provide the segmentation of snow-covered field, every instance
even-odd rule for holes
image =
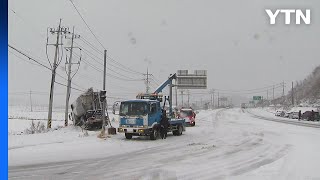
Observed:
[[[12,134],[19,135],[24,134],[26,129],[30,128],[32,121],[34,121],[34,123],[38,123],[38,122],[42,123],[46,126],[47,126],[47,122],[48,114],[47,108],[41,107],[36,107],[34,111],[31,112],[29,108],[22,107],[16,106],[9,106],[8,111],[8,131],[9,135]],[[64,126],[65,118],[65,110],[63,109],[54,109],[52,115],[52,129],[57,129]],[[109,115],[112,119],[114,116],[109,111]],[[67,122],[71,125],[74,123],[71,121]]]
[[[82,131],[71,126],[42,134],[22,135],[9,134],[9,179],[16,179],[320,179],[320,131],[316,128],[297,126],[258,119],[245,111],[236,109],[225,109],[202,111],[197,115],[196,126],[187,128],[183,135],[178,137],[170,135],[167,139],[152,141],[145,137],[136,137],[131,140],[126,140],[123,134],[114,135],[104,140],[96,137],[99,132],[91,131],[86,138]],[[264,115],[264,111],[256,110],[257,114]],[[115,127],[118,122],[113,122]]]
[[[22,107],[16,106],[9,106],[8,109],[8,131],[9,135],[12,134],[24,134],[26,129],[30,128],[32,120],[36,123],[40,122],[46,125],[47,125],[48,112],[46,108],[39,107],[35,108],[33,112],[31,112],[29,108]],[[62,109],[56,109],[53,111],[52,128],[54,129],[60,126],[64,126],[64,110]],[[70,124],[73,122],[69,122]]]

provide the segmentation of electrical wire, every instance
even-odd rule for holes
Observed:
[[[17,49],[9,44],[8,45],[9,47],[22,55],[28,58],[28,59],[33,61],[38,64],[38,65],[50,70],[52,69],[50,68],[45,65],[41,63],[37,60],[36,60],[28,55]]]
[[[92,30],[87,23],[79,11],[75,5],[72,0],[69,0],[72,4],[75,9],[82,20],[90,31],[93,36],[94,36],[97,41],[101,46],[102,47],[104,48],[102,49],[106,49],[97,37],[93,32]]]
[[[109,73],[105,73],[110,77],[112,77],[119,80],[128,81],[141,81],[144,79],[134,79],[119,73],[110,68],[106,68],[109,70],[117,74],[118,75],[122,76],[120,77]],[[103,71],[103,70],[97,67],[89,62],[87,61],[89,60],[83,59],[84,64],[85,63],[94,69],[102,73]],[[79,55],[75,53],[73,54],[79,57]],[[122,78],[123,77],[125,78]]]
[[[68,87],[68,86],[62,83],[56,81],[54,82],[62,86]],[[69,87],[72,89],[83,92],[85,92],[87,91],[81,90],[73,87]]]
[[[99,64],[99,65],[104,66],[102,63],[103,59],[102,58],[97,56],[91,52],[87,50],[78,44],[77,45],[83,49],[85,54],[91,58],[93,60]],[[113,67],[128,73],[137,74],[136,72],[133,72],[122,67],[119,67],[119,65],[117,66],[114,64],[109,63],[108,65],[109,65]],[[108,66],[108,68],[109,70],[114,72],[114,70],[113,70]],[[108,57],[107,57],[110,61],[109,62],[115,63]],[[128,76],[122,75],[123,76],[127,78],[129,78]],[[117,72],[115,73],[119,74],[121,73]],[[96,60],[98,59],[101,60],[101,61]]]
[[[222,92],[220,91],[231,92],[242,92],[253,91],[260,90],[268,88],[272,88],[273,86],[277,86],[282,85],[280,86],[281,88],[283,83],[278,83],[278,84],[266,86],[261,88],[252,89],[242,90],[229,90],[217,89],[213,89],[218,91]]]
[[[17,49],[9,44],[8,45],[9,47],[19,53],[28,58],[28,59],[33,61],[37,63],[37,65],[38,65],[47,69],[51,71],[53,70],[49,67],[48,67],[41,63],[37,60],[34,59],[28,55]],[[67,79],[63,77],[63,76],[56,72],[56,75],[66,80],[67,80]],[[75,84],[75,83],[72,82],[71,84],[78,86],[80,88],[81,88],[80,86]],[[18,57],[21,59],[22,59],[22,58],[16,55]]]

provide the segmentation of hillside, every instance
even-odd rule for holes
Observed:
[[[308,77],[301,81],[297,82],[296,83],[293,90],[294,94],[295,105],[296,104],[320,104],[320,66],[319,66],[314,69],[314,70]],[[287,104],[291,104],[292,98],[292,91],[289,91],[288,95],[286,96],[286,100]]]

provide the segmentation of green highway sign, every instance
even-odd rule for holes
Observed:
[[[262,100],[262,96],[253,96],[253,100]]]

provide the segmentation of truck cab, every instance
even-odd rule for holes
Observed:
[[[118,133],[125,133],[126,139],[130,139],[134,136],[150,136],[150,140],[156,140],[159,136],[161,125],[160,127],[160,122],[162,118],[163,114],[159,101],[155,100],[141,99],[122,101],[120,106],[119,117],[119,124]],[[185,119],[168,119],[169,123],[168,132],[172,131],[174,135],[181,135],[183,130],[185,132]]]
[[[171,74],[166,81],[161,84],[153,93],[141,93],[136,96],[137,99],[124,101],[121,102],[119,113],[119,124],[118,133],[125,133],[125,137],[130,140],[134,136],[150,136],[150,140],[156,140],[160,133],[160,129],[162,135],[166,135],[167,132],[171,132],[175,135],[180,136],[185,129],[185,119],[179,119],[173,118],[172,105],[172,80],[176,79],[176,74]],[[161,93],[166,86],[169,86],[169,94],[168,98],[164,97],[163,110],[161,107],[160,102],[162,102],[163,96]],[[169,112],[167,116],[166,112],[165,107],[167,100],[169,103]]]
[[[137,99],[135,100],[129,100],[121,102],[119,114],[119,125],[118,132],[124,132],[127,139],[131,139],[133,135],[140,136],[146,135],[150,135],[154,130],[156,131],[162,117],[162,113],[159,101],[153,100]]]

